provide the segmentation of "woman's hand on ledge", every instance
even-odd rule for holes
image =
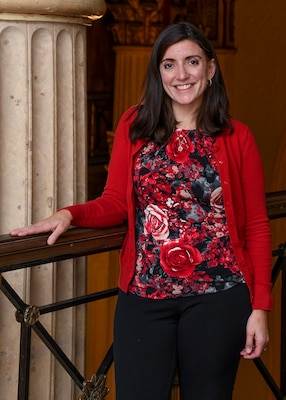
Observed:
[[[51,216],[30,226],[14,229],[8,233],[12,236],[19,236],[19,237],[48,232],[52,232],[50,236],[49,236],[47,240],[47,244],[50,245],[54,244],[61,234],[67,231],[70,226],[72,219],[71,213],[67,210],[64,209],[57,212]]]

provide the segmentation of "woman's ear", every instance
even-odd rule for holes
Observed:
[[[213,78],[215,74],[216,68],[216,64],[215,59],[211,59],[208,64],[208,79],[213,79]]]

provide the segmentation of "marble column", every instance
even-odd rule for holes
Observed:
[[[62,206],[86,200],[86,32],[87,26],[105,12],[105,0],[68,0],[38,1],[0,0],[0,231],[5,234],[12,228],[29,224],[46,217]],[[69,260],[55,265],[46,265],[29,269],[6,273],[5,277],[27,304],[41,305],[83,294],[85,290],[85,260]],[[78,398],[79,391],[73,384],[70,378],[36,336],[32,335],[31,373],[29,400],[68,400]],[[15,320],[15,311],[7,299],[0,292],[0,380],[1,396],[6,399],[17,400],[17,393],[20,325]],[[39,317],[40,319],[84,377],[85,307],[78,307]]]

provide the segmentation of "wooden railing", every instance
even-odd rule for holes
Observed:
[[[4,278],[1,273],[19,269],[23,269],[39,265],[113,250],[121,248],[127,229],[124,225],[103,229],[91,229],[73,228],[59,238],[56,244],[48,246],[46,242],[48,234],[43,234],[22,238],[0,235],[0,289],[16,309],[16,319],[21,325],[18,389],[18,400],[28,400],[30,361],[31,335],[32,330],[36,333],[82,391],[81,400],[102,400],[108,392],[105,386],[105,376],[113,361],[111,346],[100,366],[90,380],[86,380],[79,372],[52,337],[45,329],[39,320],[40,315],[87,303],[118,294],[118,288],[112,288],[107,290],[70,299],[39,307],[26,304]],[[273,256],[276,260],[273,267],[272,280],[274,285],[280,272],[282,275],[281,314],[281,373],[280,386],[276,383],[260,358],[253,361],[277,400],[285,400],[286,392],[286,248],[286,242],[273,251]],[[267,194],[267,207],[269,219],[286,218],[286,191]]]

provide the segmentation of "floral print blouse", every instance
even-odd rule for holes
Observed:
[[[190,131],[177,129],[167,144],[161,145],[150,142],[142,149],[135,162],[134,171],[134,190],[137,201],[136,208],[136,235],[137,257],[134,277],[129,287],[129,292],[145,297],[156,299],[181,297],[218,292],[232,287],[244,279],[235,259],[230,240],[223,202],[222,190],[214,153],[215,138],[201,135],[195,130]]]

